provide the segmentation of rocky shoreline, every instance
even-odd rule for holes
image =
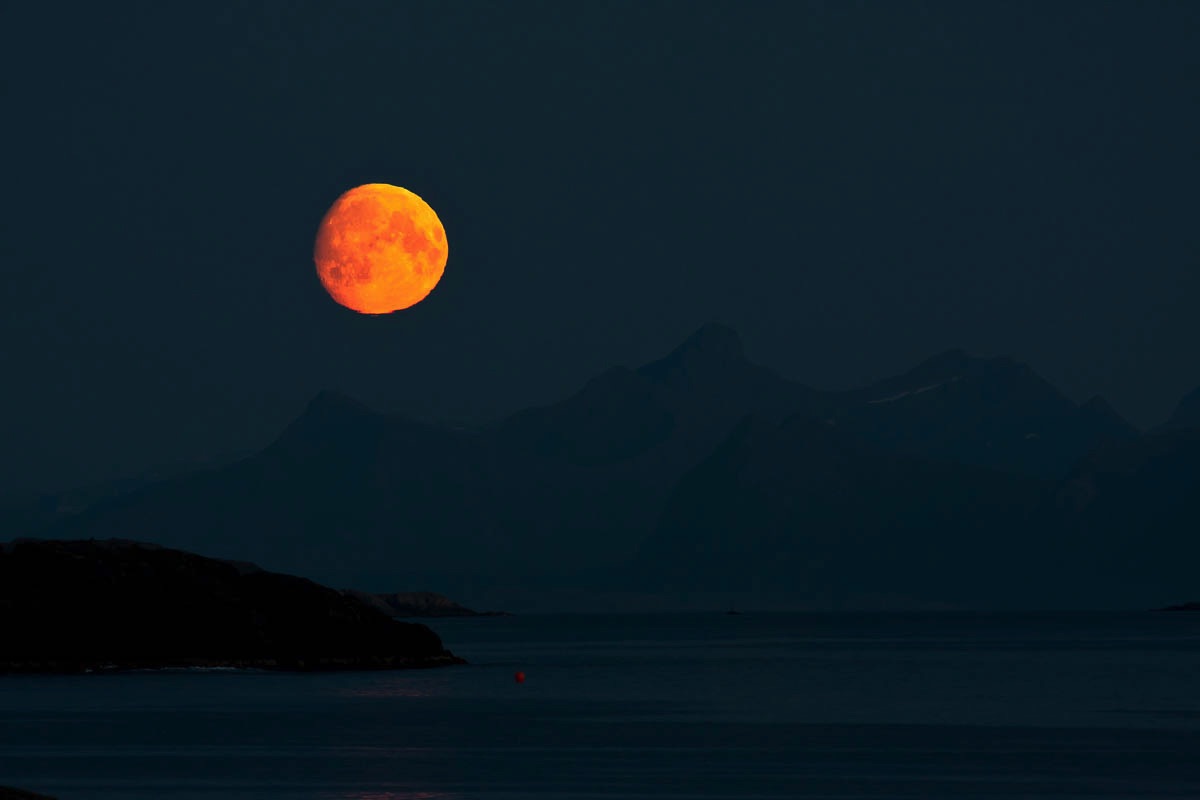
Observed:
[[[55,800],[55,798],[48,796],[18,789],[0,786],[0,800]]]
[[[59,541],[19,540],[0,545],[0,673],[98,673],[156,669],[248,669],[299,671],[384,670],[440,667],[466,663],[444,648],[439,636],[424,625],[396,620],[368,603],[302,578],[265,571],[251,564],[228,562],[143,543],[118,540]]]

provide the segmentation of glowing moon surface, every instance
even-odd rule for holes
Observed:
[[[420,197],[407,189],[387,184],[366,184],[347,191],[334,202],[320,223],[314,248],[314,260],[321,283],[334,300],[345,307],[364,314],[385,314],[413,306],[429,294],[442,277],[448,254],[446,235],[441,222],[431,207]]]

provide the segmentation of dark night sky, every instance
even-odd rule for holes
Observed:
[[[817,387],[842,388],[893,373],[947,347],[1020,357],[1078,401],[1099,392],[1138,425],[1157,425],[1200,376],[1200,4],[1190,3],[381,3],[202,3],[83,8],[29,2],[7,10],[2,24],[5,235],[0,300],[0,495],[135,473],[148,467],[250,450],[268,442],[319,388],[337,388],[377,406],[437,418],[483,418],[566,395],[603,368],[657,358],[705,321],[721,320],[742,332],[751,358]],[[318,286],[310,256],[317,221],[340,192],[362,182],[391,182],[417,191],[440,213],[451,244],[445,279],[423,305],[386,317],[361,317],[334,304]]]

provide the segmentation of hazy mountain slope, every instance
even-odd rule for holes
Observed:
[[[716,324],[701,328],[666,357],[640,367],[610,369],[559,403],[529,409],[473,431],[427,424],[371,411],[349,397],[320,393],[269,448],[234,465],[176,478],[100,503],[54,524],[40,535],[143,538],[217,556],[254,561],[333,584],[371,591],[430,586],[470,604],[506,607],[505,587],[628,585],[618,566],[634,559],[640,548],[642,569],[652,563],[670,572],[670,548],[686,546],[693,521],[716,537],[715,519],[739,532],[737,537],[712,541],[728,566],[771,561],[767,574],[745,573],[761,583],[793,592],[801,575],[807,591],[839,585],[838,569],[864,587],[873,583],[909,597],[986,597],[987,580],[969,580],[973,569],[947,566],[973,555],[1045,548],[1029,537],[1065,523],[1041,497],[1054,487],[1030,476],[1063,476],[1100,442],[1134,441],[1137,433],[1099,398],[1077,407],[1025,366],[1010,359],[977,359],[955,350],[924,362],[905,374],[850,392],[818,392],[747,361],[736,332]],[[893,553],[883,531],[900,531],[912,541],[889,556],[853,562],[868,542],[877,554]],[[733,451],[752,465],[768,494],[742,484],[745,476],[732,463],[720,464]],[[727,583],[734,572],[695,563],[697,574]],[[708,490],[698,491],[694,467],[711,476]],[[852,533],[840,539],[823,534],[839,525]],[[748,429],[736,428],[749,414],[757,421]],[[1061,557],[1053,547],[1039,564]]]
[[[792,594],[814,608],[861,604],[863,597],[886,594],[926,602],[985,603],[1016,591],[1008,565],[1027,559],[1037,540],[1038,512],[1053,488],[1047,483],[1024,477],[886,452],[830,425],[794,418],[781,425],[749,419],[707,460],[683,479],[663,514],[661,525],[640,553],[643,574],[657,577],[669,591],[720,587],[747,597]]]
[[[348,398],[325,392],[266,451],[232,466],[162,483],[97,506],[50,529],[59,536],[139,536],[211,554],[259,561],[334,583],[368,588],[431,584],[451,574],[478,585],[501,574],[515,577],[577,569],[627,558],[653,527],[664,499],[680,475],[706,455],[747,411],[779,418],[818,394],[746,362],[735,332],[707,325],[664,359],[637,370],[610,370],[561,403],[525,411],[478,431],[455,430],[375,413]]]
[[[667,506],[658,530],[640,552],[639,572],[650,585],[678,595],[720,587],[749,603],[791,594],[802,604],[819,608],[882,603],[938,603],[973,607],[1050,608],[1148,607],[1200,592],[1194,569],[1200,545],[1200,430],[1110,445],[1084,461],[1068,481],[1050,482],[998,471],[889,453],[830,425],[794,419],[780,426],[748,420],[707,460],[684,477]]]
[[[259,454],[229,467],[167,482],[100,505],[50,530],[57,536],[136,536],[213,555],[251,560],[316,577],[336,585],[361,585],[370,577],[391,585],[414,563],[443,567],[456,549],[467,566],[491,557],[501,567],[510,566],[487,547],[496,514],[482,511],[489,493],[489,460],[469,434],[378,415],[348,399],[324,392],[271,446]]]
[[[511,446],[557,457],[569,462],[594,465],[634,460],[658,450],[667,451],[650,459],[656,472],[688,465],[705,456],[745,414],[753,413],[777,419],[801,411],[813,411],[822,406],[824,394],[785,379],[766,368],[747,361],[737,332],[716,323],[701,328],[665,357],[636,369],[614,368],[593,379],[580,392],[558,403],[522,411],[501,422],[495,429],[500,439]]]
[[[979,358],[954,349],[930,359],[902,375],[839,396],[827,415],[837,425],[885,448],[917,455],[1003,469],[1041,477],[1063,478],[1081,457],[1105,441],[1135,438],[1137,430],[1119,417],[1100,397],[1078,407],[1026,365],[1009,358]]]

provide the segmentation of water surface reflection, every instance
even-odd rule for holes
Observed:
[[[338,696],[361,698],[436,698],[449,696],[449,684],[447,680],[436,675],[404,673],[380,673],[377,678],[368,681],[364,681],[343,687],[336,691]]]

